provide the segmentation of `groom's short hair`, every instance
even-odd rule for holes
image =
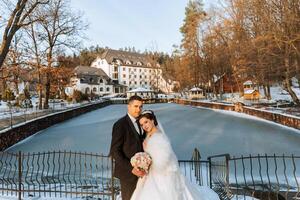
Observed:
[[[139,101],[143,101],[142,97],[141,97],[137,95],[134,95],[130,97],[128,101],[128,104],[134,101],[135,100]]]

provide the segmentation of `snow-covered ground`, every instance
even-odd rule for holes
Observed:
[[[39,110],[37,107],[38,103],[38,99],[36,98],[32,98],[32,103],[33,107],[32,108],[28,108],[12,107],[11,110],[8,106],[7,102],[0,101],[0,120],[3,119],[10,118],[12,114],[12,117],[20,116],[38,113],[43,112],[48,110]],[[50,101],[49,103],[49,107],[48,111],[52,111],[54,112],[67,109],[84,105],[91,103],[100,102],[104,101],[102,100],[94,101],[90,102],[86,101],[79,103],[73,103],[62,100],[58,100],[56,101]]]
[[[262,97],[263,98],[258,101],[252,101],[244,100],[244,98],[239,96],[241,95],[238,93],[227,93],[223,94],[223,97],[224,101],[229,103],[242,102],[248,105],[260,103],[274,103],[279,102],[277,103],[284,102],[292,102],[292,99],[288,92],[284,90],[281,86],[273,86],[270,88],[271,96],[272,100],[267,100],[264,95],[264,92],[262,88],[259,89],[259,91]],[[295,92],[299,99],[300,99],[300,88],[295,86],[291,89]]]
[[[28,197],[24,196],[26,197],[22,198],[22,200],[82,200],[82,197],[73,198],[69,197],[71,198],[67,198],[51,197]],[[0,196],[0,199],[3,200],[18,200],[18,197],[8,196]]]
[[[210,99],[202,99],[198,101],[205,102],[221,103],[226,104],[233,104],[239,102],[243,103],[245,105],[250,107],[254,107],[262,110],[266,110],[271,112],[283,114],[287,114],[293,116],[300,116],[300,108],[298,107],[294,107],[287,105],[292,103],[292,99],[288,92],[284,90],[281,86],[277,85],[270,87],[271,96],[272,100],[267,100],[264,95],[264,92],[262,88],[259,89],[262,98],[258,100],[254,101],[246,100],[242,97],[241,97],[239,93],[226,93],[222,95],[223,100],[217,99],[216,98]],[[300,89],[297,83],[295,82],[294,81],[292,89],[295,93],[300,100]]]

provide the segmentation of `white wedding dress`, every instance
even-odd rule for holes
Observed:
[[[218,195],[212,190],[208,187],[194,185],[185,179],[184,175],[180,171],[177,158],[171,146],[170,142],[168,138],[163,131],[158,131],[150,137],[145,139],[144,151],[150,154],[152,159],[152,163],[148,174],[142,178],[139,178],[136,188],[130,200],[219,200]]]

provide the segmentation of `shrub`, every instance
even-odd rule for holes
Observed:
[[[82,91],[74,90],[73,95],[72,97],[74,101],[79,102],[86,100],[89,100],[88,95],[81,92]]]
[[[15,100],[16,97],[14,93],[11,89],[8,88],[7,90],[6,88],[3,98],[4,101],[11,101]]]

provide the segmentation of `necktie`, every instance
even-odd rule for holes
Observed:
[[[138,127],[137,131],[140,136],[142,134],[141,127],[140,127],[137,119],[135,123],[136,123],[136,125],[137,129]]]

